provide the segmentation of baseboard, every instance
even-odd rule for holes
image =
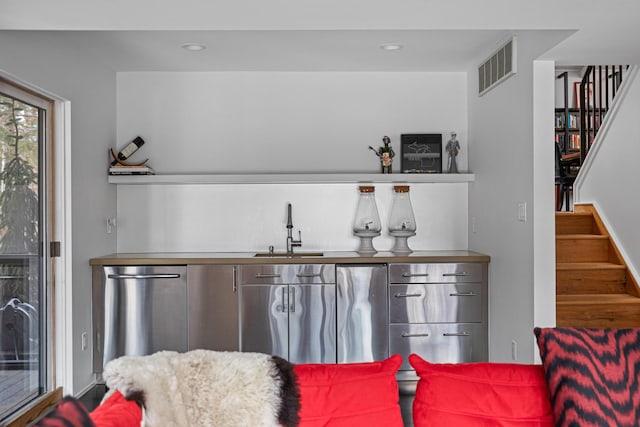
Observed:
[[[94,378],[94,380],[90,383],[78,393],[73,396],[78,399],[79,399],[93,389],[97,384],[97,383]]]

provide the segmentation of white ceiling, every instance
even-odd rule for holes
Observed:
[[[640,13],[640,0],[481,0],[116,0],[106,1],[94,0],[3,0],[0,16],[0,30],[27,30],[64,32],[70,43],[89,50],[99,59],[118,71],[235,71],[239,70],[350,71],[461,71],[483,60],[512,35],[524,32],[538,32],[550,46],[544,57],[565,65],[596,63],[640,64],[640,27],[637,23]],[[205,43],[208,49],[196,53],[184,51],[178,47],[185,42]],[[379,49],[379,44],[394,42],[404,45],[403,50],[390,52]]]
[[[507,40],[511,33],[507,31],[489,30],[470,31],[432,30],[411,30],[407,31],[391,30],[376,31],[358,30],[276,30],[260,31],[251,30],[247,31],[122,31],[100,32],[72,32],[67,35],[78,46],[89,50],[98,58],[118,71],[359,71],[459,71],[467,69],[470,61],[480,54],[487,55],[498,47],[498,42]],[[208,48],[198,52],[187,51],[179,46],[193,42],[204,44]],[[404,48],[394,51],[383,50],[379,46],[387,43],[400,43]]]

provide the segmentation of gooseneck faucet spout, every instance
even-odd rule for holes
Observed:
[[[292,207],[291,203],[288,203],[287,212],[287,229],[291,230],[293,228],[292,219]]]
[[[293,228],[292,217],[292,207],[291,203],[288,203],[287,210],[287,226],[286,224],[287,232],[287,255],[293,255],[293,247],[301,247],[302,243],[301,236],[301,232],[302,231],[298,230],[299,234],[299,239],[297,240],[294,239],[292,233]]]

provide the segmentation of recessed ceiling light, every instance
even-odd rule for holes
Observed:
[[[186,43],[181,45],[182,48],[189,51],[195,52],[204,50],[206,47],[205,45],[198,43]]]
[[[394,51],[402,49],[404,47],[400,44],[396,43],[386,43],[379,46],[381,49],[389,51]]]

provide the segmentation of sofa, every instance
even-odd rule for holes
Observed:
[[[489,362],[442,364],[431,363],[417,354],[410,354],[409,361],[419,378],[413,403],[412,421],[414,426],[501,426],[508,427],[577,426],[640,426],[640,329],[535,328],[534,332],[543,364],[493,363]],[[223,389],[230,381],[228,376],[218,377],[216,370],[206,372],[196,360],[201,360],[203,353],[189,355],[164,354],[177,366],[193,370],[195,378],[210,378],[205,386],[221,392],[214,399],[187,382],[180,393],[172,390],[170,398],[162,397],[154,404],[139,393],[143,381],[155,381],[164,374],[170,381],[179,383],[191,375],[188,371],[174,372],[164,364],[160,368],[147,369],[149,359],[131,359],[135,368],[129,372],[118,367],[116,384],[100,406],[90,413],[70,397],[65,398],[51,414],[40,421],[40,426],[83,426],[116,427],[141,426],[221,425],[328,427],[403,426],[396,374],[403,360],[399,354],[380,361],[348,364],[291,364],[261,354],[248,361],[261,369],[266,366],[264,391],[252,390],[246,394],[236,383],[232,388]],[[265,418],[248,423],[202,421],[194,415],[203,408],[215,406],[222,418],[230,411],[242,415],[259,408]],[[242,379],[243,374],[260,382],[261,374],[250,368],[224,365],[225,375],[234,369],[240,370],[231,374],[249,386],[254,381]],[[153,417],[159,406],[165,411],[177,402],[171,412],[189,407],[184,416],[192,419],[179,421]],[[260,398],[263,393],[272,393],[278,404],[263,412]],[[225,352],[222,357],[212,352],[216,366],[222,366],[216,358],[221,357],[235,361],[247,354]],[[275,389],[269,386],[269,377],[280,387]],[[74,420],[63,424],[54,424],[59,419]],[[282,407],[288,408],[288,417],[282,417]],[[105,367],[107,382],[114,381]],[[204,405],[194,404],[203,395]]]

